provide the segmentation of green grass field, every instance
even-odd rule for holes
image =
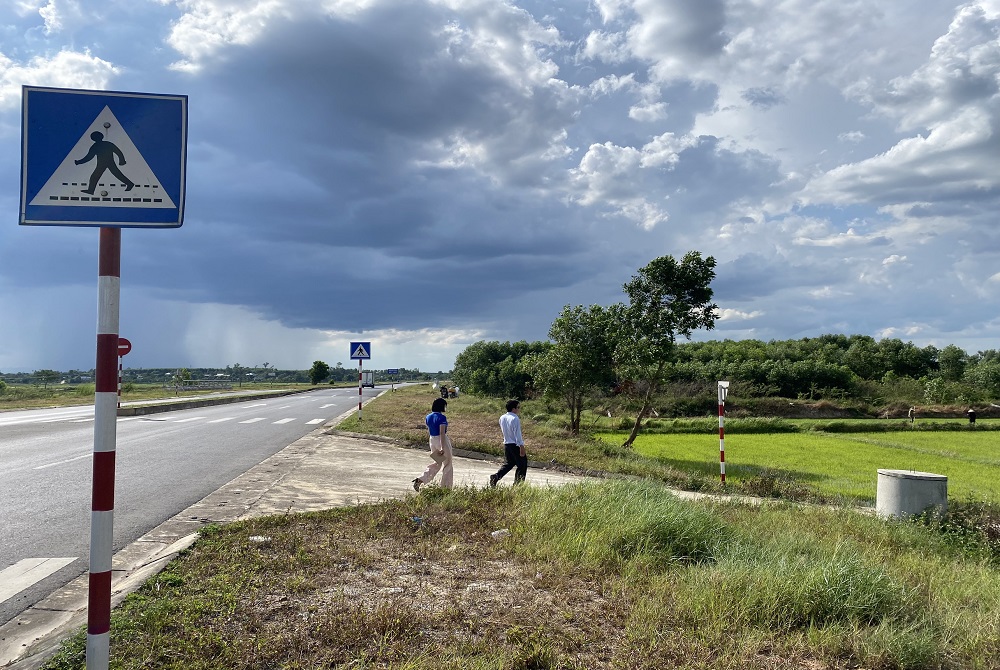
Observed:
[[[1000,437],[994,432],[912,432],[829,434],[806,432],[797,434],[731,435],[726,438],[726,479],[738,481],[766,474],[800,481],[825,494],[874,501],[877,482],[877,470],[881,468],[929,472],[948,476],[949,497],[959,499],[973,498],[993,502],[1000,502]],[[682,434],[640,434],[635,443],[635,452],[679,469],[717,475],[719,471],[719,441],[717,436]],[[621,443],[621,433],[601,433],[600,437],[610,443]]]

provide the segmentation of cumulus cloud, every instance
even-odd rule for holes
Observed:
[[[21,102],[21,87],[27,85],[69,88],[104,89],[120,73],[120,69],[111,63],[86,51],[80,52],[62,50],[51,57],[35,56],[24,62],[18,62],[0,52],[0,109],[19,107]]]
[[[9,159],[0,163],[0,183],[17,184],[21,84],[189,94],[188,209],[183,229],[126,232],[122,287],[127,296],[137,354],[170,365],[220,358],[267,359],[281,343],[307,366],[316,358],[335,360],[347,338],[373,339],[395,359],[386,365],[448,369],[457,351],[474,339],[539,339],[563,305],[621,301],[621,283],[655,256],[697,249],[718,259],[715,289],[721,317],[713,336],[784,338],[831,332],[912,333],[926,341],[986,341],[997,324],[982,315],[1000,308],[1000,231],[996,231],[998,130],[998,7],[995,0],[957,4],[879,0],[792,0],[766,5],[756,0],[597,0],[591,4],[481,0],[113,0],[93,6],[75,0],[22,0],[0,7],[0,140]],[[92,230],[0,228],[0,279],[5,295],[34,295],[39,306],[6,297],[2,309],[44,329],[55,326],[47,306],[91,291],[95,249]],[[0,325],[1,366],[44,366],[42,349]],[[54,337],[44,343],[68,360],[92,359],[90,336],[75,348]],[[94,319],[73,309],[54,309],[87,333]],[[0,205],[14,212],[20,193],[0,190]]]

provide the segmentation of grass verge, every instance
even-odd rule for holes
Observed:
[[[762,507],[683,502],[652,482],[611,481],[553,489],[429,490],[403,500],[304,515],[269,517],[206,530],[199,542],[115,610],[112,622],[112,667],[121,669],[380,668],[477,670],[735,668],[802,669],[862,668],[899,669],[1000,668],[1000,571],[981,552],[949,543],[933,528],[822,508],[803,509],[776,502]],[[47,670],[82,669],[85,638],[81,632],[46,666]]]

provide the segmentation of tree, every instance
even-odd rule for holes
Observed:
[[[230,378],[237,380],[240,387],[242,387],[242,383],[243,379],[242,371],[244,368],[239,363],[235,363],[230,366],[227,366],[226,370],[230,374]]]
[[[613,370],[611,364],[613,341],[610,325],[611,315],[620,311],[620,305],[606,310],[597,304],[585,309],[581,306],[571,307],[566,305],[551,326],[548,335],[554,344],[542,354],[534,354],[525,359],[525,365],[530,369],[536,384],[546,395],[561,397],[570,411],[570,432],[575,435],[579,433],[584,397],[593,389],[602,385],[609,386],[613,383]]]
[[[518,342],[480,341],[469,346],[457,355],[452,374],[452,381],[466,392],[496,397],[517,398],[524,398],[528,387],[532,385],[533,379],[529,370],[521,363],[528,355],[544,352],[550,345],[546,342]]]
[[[949,344],[940,351],[938,357],[939,368],[942,377],[947,381],[956,381],[961,379],[965,372],[968,357],[966,352],[962,349],[955,345]]]
[[[714,329],[717,305],[710,302],[714,293],[710,285],[715,276],[715,259],[711,257],[702,258],[700,252],[692,251],[687,253],[679,263],[669,255],[655,259],[645,266],[623,288],[630,301],[622,310],[615,352],[615,362],[620,379],[632,382],[642,395],[641,407],[629,436],[622,446],[629,447],[633,444],[643,420],[651,408],[653,396],[665,381],[669,367],[674,359],[677,335],[683,335],[687,340],[696,328]]]
[[[44,369],[42,370],[38,370],[33,373],[33,376],[43,383],[43,388],[47,387],[48,383],[52,383],[60,378],[60,373],[56,371],[48,369]]]
[[[330,372],[330,368],[325,362],[317,360],[313,363],[309,373],[310,379],[312,384],[317,385],[329,376]]]

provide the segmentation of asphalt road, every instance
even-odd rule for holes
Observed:
[[[114,547],[116,551],[309,432],[358,405],[358,390],[338,388],[266,399],[118,419],[114,527]],[[0,626],[28,607],[88,569],[93,436],[93,406],[0,413]],[[365,389],[365,398],[376,394],[383,389]],[[11,592],[26,582],[32,584],[17,593]]]

